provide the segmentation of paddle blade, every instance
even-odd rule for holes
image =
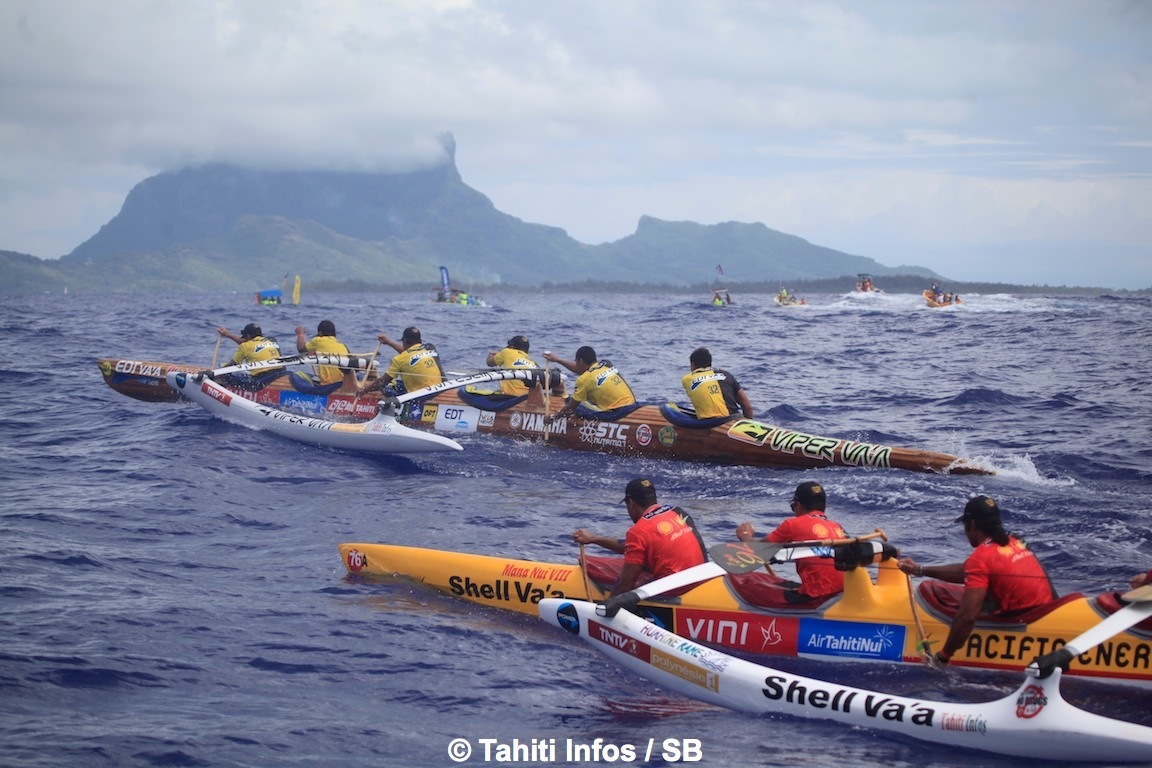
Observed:
[[[772,557],[781,549],[782,545],[759,541],[748,541],[746,542],[726,542],[712,546],[709,550],[710,558],[728,573],[739,574],[752,572],[769,564]]]
[[[1121,595],[1120,597],[1122,601],[1129,604],[1143,602],[1152,601],[1152,584],[1146,584],[1137,588],[1131,590]]]

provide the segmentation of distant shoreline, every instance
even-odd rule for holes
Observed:
[[[657,292],[678,295],[711,295],[715,290],[728,291],[737,301],[740,295],[775,295],[782,287],[794,294],[843,294],[855,291],[855,281],[844,278],[821,278],[809,280],[746,282],[731,281],[719,287],[706,284],[678,285],[591,280],[572,283],[548,283],[538,286],[527,286],[502,283],[461,286],[464,290],[481,298],[489,294],[590,293],[623,294],[641,292]],[[1026,285],[984,282],[958,282],[937,280],[941,289],[954,294],[1022,294],[1037,295],[1152,294],[1152,287],[1134,290],[1087,286]],[[319,281],[311,285],[305,283],[306,290],[315,293],[436,293],[438,287],[421,284],[377,285],[356,281],[335,282]],[[894,276],[887,278],[876,277],[875,283],[887,294],[919,294],[933,282],[920,276]]]

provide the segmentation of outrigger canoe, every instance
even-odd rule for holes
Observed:
[[[598,614],[598,606],[583,600],[548,598],[539,601],[538,611],[540,618],[577,636],[624,668],[688,697],[741,711],[827,720],[950,746],[1042,760],[1113,762],[1152,761],[1152,728],[1108,718],[1082,710],[1064,700],[1060,691],[1061,669],[1031,665],[1019,689],[1004,698],[982,703],[963,703],[911,698],[817,680],[730,656],[624,610],[611,617]],[[1152,615],[1152,603],[1129,605],[1143,616]],[[1076,647],[1091,651],[1088,643],[1098,638],[1071,638]]]
[[[606,415],[582,411],[549,422],[548,415],[558,413],[565,402],[559,395],[510,397],[500,394],[479,394],[452,388],[409,403],[395,413],[400,424],[450,435],[481,434],[546,443],[554,447],[632,457],[667,459],[745,466],[820,468],[832,466],[902,469],[912,471],[955,474],[994,474],[994,470],[979,463],[944,453],[815,435],[742,417],[697,420],[671,404],[637,404]],[[273,408],[308,415],[371,418],[376,414],[376,395],[359,399],[351,392],[337,390],[327,394],[312,394],[293,390],[290,377],[282,376],[246,397]],[[181,397],[166,381],[167,372],[195,370],[192,366],[141,361],[103,359],[98,362],[107,384],[117,391],[135,398],[157,401],[176,401]],[[256,371],[261,366],[325,362],[329,357],[303,355],[235,368]],[[360,361],[366,358],[351,356],[342,360]]]
[[[638,606],[644,616],[693,641],[743,653],[917,664],[942,647],[959,600],[960,586],[927,579],[917,587],[895,566],[895,559],[886,554],[873,577],[864,566],[846,571],[844,592],[827,600],[788,604],[778,579],[762,569],[745,574],[722,573],[675,596],[642,600]],[[377,543],[340,543],[339,553],[350,575],[406,578],[469,602],[534,615],[541,600],[553,598],[604,601],[616,581],[622,558],[587,556],[587,570],[576,564],[552,563]],[[1091,597],[1076,593],[1013,618],[982,615],[966,644],[951,657],[953,666],[1020,672],[1034,657],[1051,652],[1120,608],[1113,592]],[[1152,686],[1152,624],[1150,620],[1107,640],[1071,661],[1070,675],[1141,686]],[[794,559],[786,548],[775,559]]]

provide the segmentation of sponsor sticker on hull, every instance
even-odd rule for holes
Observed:
[[[820,619],[801,619],[797,641],[797,652],[803,654],[889,661],[902,661],[907,628],[902,625],[876,624],[848,622]]]
[[[471,433],[476,432],[481,412],[479,409],[468,406],[446,405],[441,404],[435,407],[434,429],[438,431],[466,432]]]
[[[127,360],[118,360],[115,364],[114,368],[115,372],[141,376],[146,377],[163,379],[167,371],[167,367],[161,364],[141,361]]]
[[[726,435],[738,441],[761,447],[783,454],[802,456],[829,464],[838,463],[855,466],[890,467],[892,447],[811,435],[746,419],[740,419],[732,424]]]
[[[676,609],[673,630],[683,636],[702,643],[721,646],[751,653],[764,654],[797,655],[799,619],[780,616],[766,616],[728,611],[716,611],[685,609]]]
[[[283,407],[299,412],[317,416],[324,415],[327,410],[327,397],[290,391],[282,391],[279,397],[279,404]],[[269,402],[258,398],[257,402],[267,403]]]
[[[578,572],[576,568],[569,566],[547,566],[507,562],[499,574],[489,578],[471,575],[450,575],[447,581],[448,591],[459,597],[476,602],[510,603],[522,606],[535,605],[545,598],[577,597],[578,588],[574,575]],[[573,588],[573,595],[565,594],[565,587]]]

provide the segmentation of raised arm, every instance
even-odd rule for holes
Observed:
[[[541,356],[547,361],[556,363],[564,367],[574,374],[579,374],[576,361],[562,359],[554,354],[550,351],[546,351]]]

